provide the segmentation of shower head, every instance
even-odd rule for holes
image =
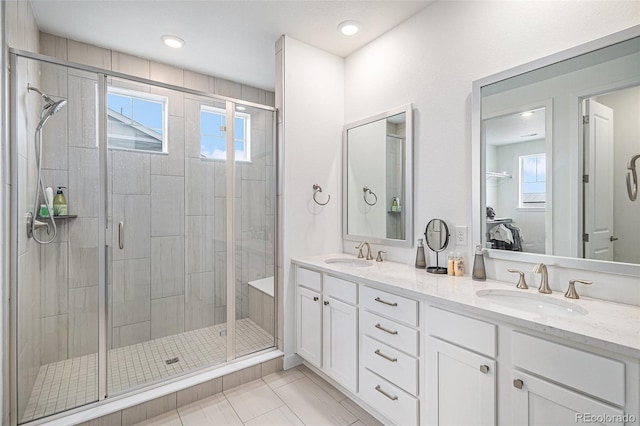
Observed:
[[[45,107],[48,109],[48,113],[49,115],[53,115],[55,114],[65,107],[67,102],[66,100],[60,100],[53,103],[54,104],[49,104]]]
[[[48,95],[43,92],[39,89],[29,84],[27,86],[28,91],[34,91],[39,94],[40,94],[43,99],[46,103],[43,109],[48,109],[54,106],[54,110],[51,115],[57,112],[66,104],[66,100],[56,101]]]
[[[40,95],[46,103],[43,107],[41,114],[41,118],[36,130],[40,130],[51,116],[55,114],[65,107],[67,102],[66,100],[55,100],[37,88],[28,84],[27,87],[28,91],[34,91]]]

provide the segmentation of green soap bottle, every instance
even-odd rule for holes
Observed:
[[[53,201],[53,210],[55,216],[61,216],[68,215],[67,201],[63,193],[62,189],[67,187],[58,187],[57,193]]]

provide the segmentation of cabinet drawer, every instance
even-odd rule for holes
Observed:
[[[370,312],[361,311],[360,320],[360,328],[363,334],[374,338],[390,346],[414,356],[418,356],[419,338],[419,334],[418,330],[402,325],[394,321],[383,318]]]
[[[496,325],[429,306],[427,309],[427,326],[428,334],[457,345],[485,355],[495,359],[496,355]]]
[[[418,326],[418,302],[414,300],[383,291],[363,286],[361,286],[360,297],[361,306],[371,311],[390,317],[394,319],[414,326]]]
[[[387,380],[414,395],[417,395],[418,381],[418,362],[416,358],[407,355],[387,345],[381,343],[369,337],[365,336],[363,339],[363,346],[361,352],[361,359],[363,366],[373,371]]]
[[[301,267],[297,267],[296,280],[297,284],[301,286],[306,287],[315,291],[320,292],[322,291],[322,276],[320,272],[314,271]]]
[[[418,400],[387,381],[379,377],[365,368],[362,368],[360,379],[360,395],[364,401],[376,409],[382,414],[389,419],[393,419],[397,425],[418,425]]]
[[[357,284],[353,282],[347,281],[342,279],[327,275],[324,280],[325,294],[326,296],[346,302],[354,305],[357,304]]]
[[[518,332],[512,332],[512,357],[514,366],[527,370],[556,382],[621,406],[625,405],[625,366],[622,362],[531,336]]]

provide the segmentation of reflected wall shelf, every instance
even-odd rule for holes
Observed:
[[[486,172],[486,178],[496,178],[501,179],[506,178],[510,179],[512,178],[511,174],[509,174],[506,172]]]
[[[65,219],[73,219],[77,218],[77,215],[59,215],[57,216],[55,215],[53,216],[54,220]],[[37,220],[42,220],[42,219],[46,220],[50,219],[50,216],[42,216],[38,215]]]

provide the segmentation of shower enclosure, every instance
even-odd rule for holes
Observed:
[[[275,113],[272,107],[228,99],[39,56],[14,52],[11,57],[12,121],[12,295],[12,370],[18,423],[23,423],[135,390],[271,348],[275,345],[275,129]],[[68,215],[49,218],[33,205],[45,204],[45,187],[66,187]],[[29,214],[39,226],[27,224]],[[42,185],[37,180],[40,165]],[[47,113],[46,124],[38,126]]]

